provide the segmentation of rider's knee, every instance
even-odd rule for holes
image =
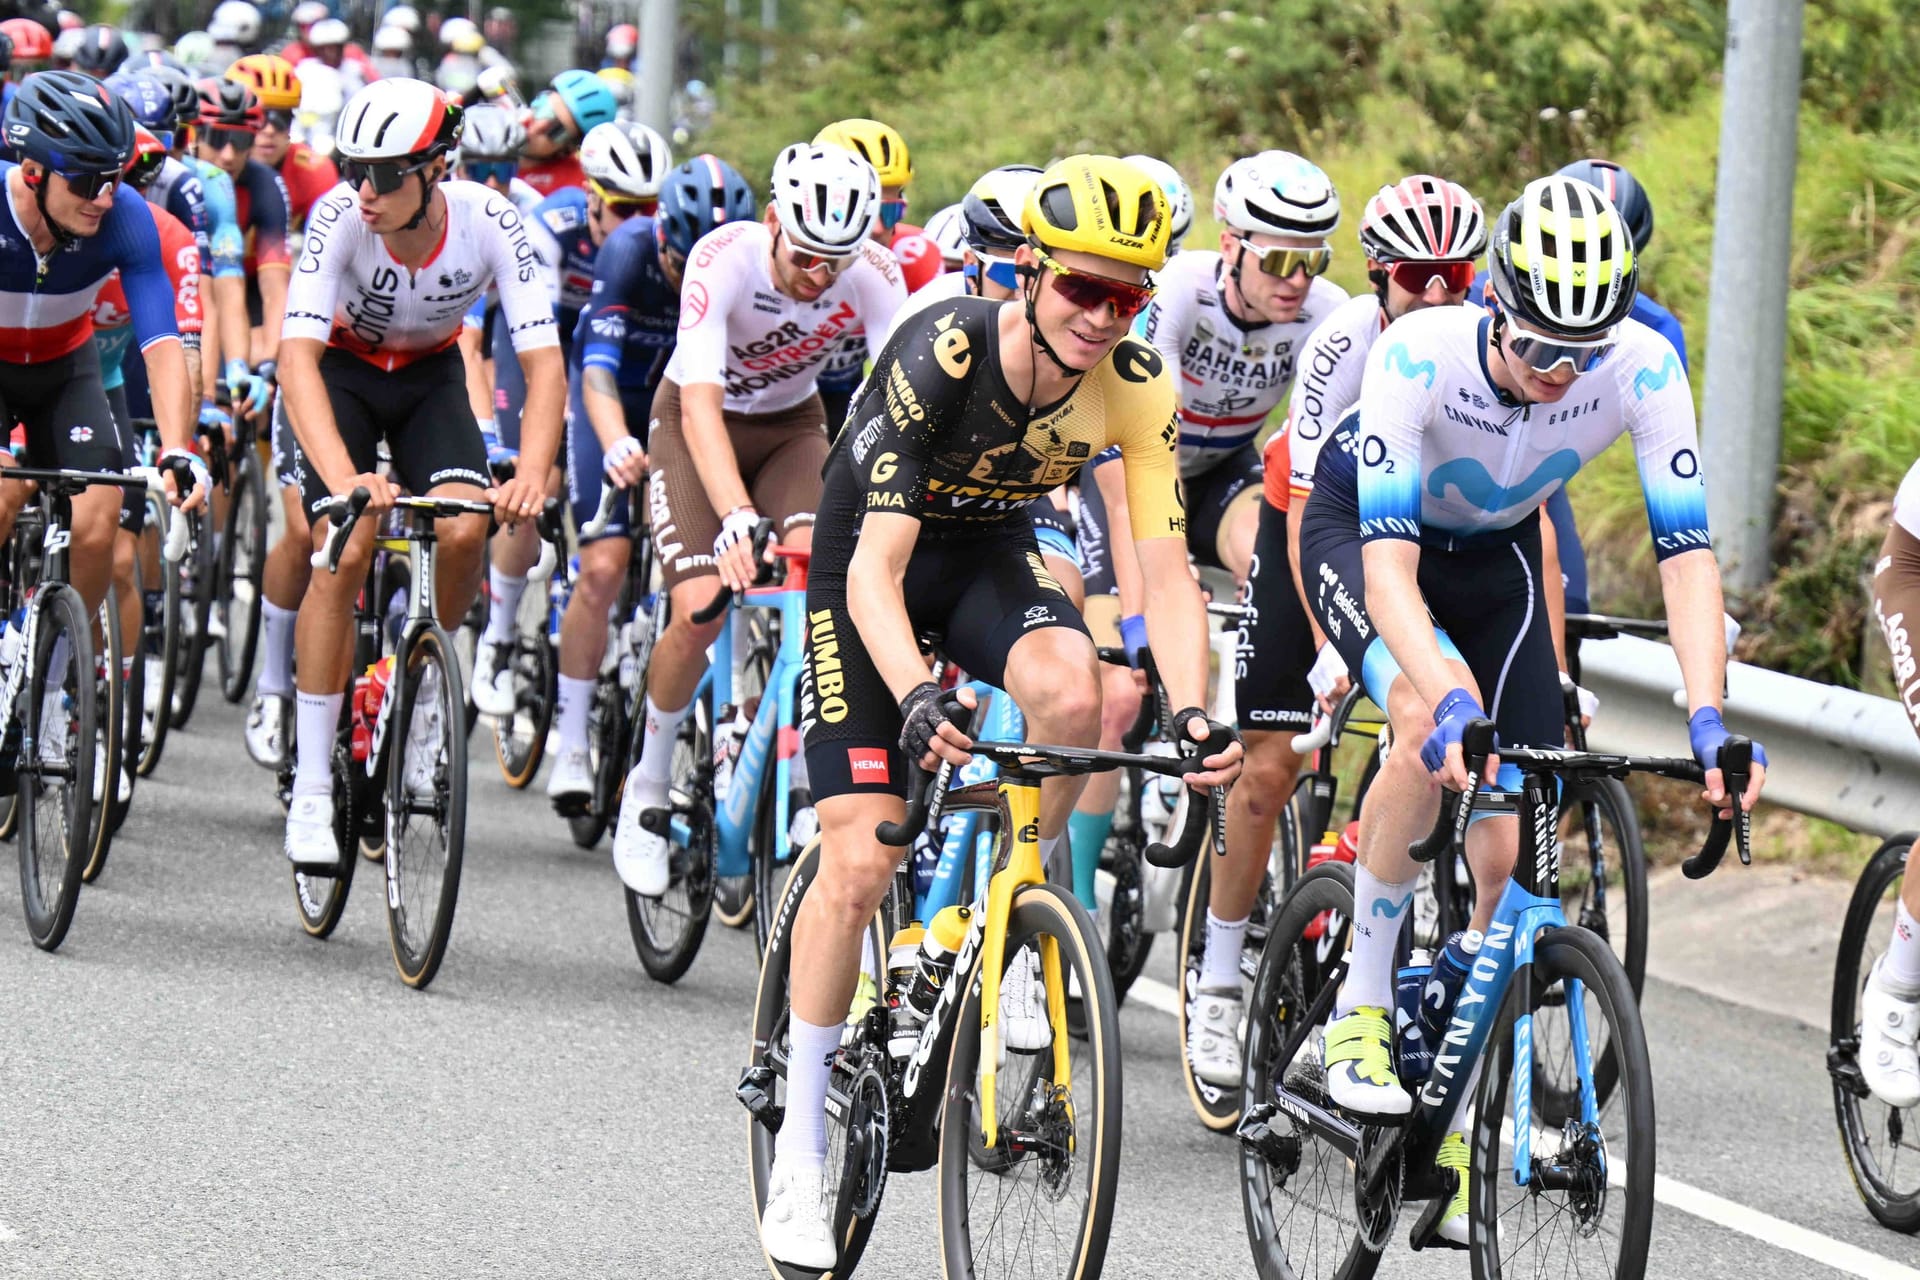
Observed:
[[[822,907],[847,929],[858,928],[870,920],[884,898],[900,856],[899,851],[880,844],[872,839],[870,829],[865,840],[851,839],[835,840],[835,854],[809,890],[809,899],[818,898]]]
[[[437,532],[443,554],[460,560],[477,559],[481,554],[487,536],[488,522],[484,517],[464,516],[456,519],[439,522]]]
[[[1246,801],[1256,816],[1275,817],[1287,804],[1298,776],[1300,758],[1288,748],[1279,735],[1249,735],[1245,742],[1246,752],[1235,792],[1246,797]]]
[[[1091,672],[1068,665],[1048,671],[1049,679],[1023,691],[1019,700],[1022,710],[1033,725],[1035,738],[1072,743],[1096,741],[1101,725],[1102,701],[1097,683]]]

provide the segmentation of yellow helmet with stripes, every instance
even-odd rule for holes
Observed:
[[[1585,338],[1609,330],[1629,315],[1635,299],[1637,271],[1633,242],[1621,215],[1605,194],[1584,182],[1555,174],[1529,183],[1520,198],[1507,207],[1495,227],[1488,258],[1489,281],[1501,307],[1526,325],[1560,335]]]
[[[1054,163],[1033,182],[1023,211],[1022,228],[1025,234],[1051,251],[1077,251],[1120,261],[1155,271],[1165,266],[1169,248],[1171,212],[1167,196],[1158,181],[1134,164],[1111,156],[1080,154]]]
[[[868,118],[849,118],[830,124],[819,131],[812,141],[816,145],[824,144],[837,146],[863,157],[876,170],[882,187],[905,187],[912,179],[912,167],[907,146],[901,134],[889,125]]]

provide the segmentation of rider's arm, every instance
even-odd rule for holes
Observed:
[[[1689,715],[1703,707],[1721,707],[1727,662],[1723,595],[1717,561],[1711,549],[1694,549],[1658,562],[1671,642],[1681,670]]]
[[[492,387],[482,350],[483,330],[470,324],[463,324],[457,342],[467,379],[470,407],[478,421],[484,423],[492,419],[495,413],[492,394]]]
[[[495,323],[507,324],[510,340],[525,376],[527,391],[521,415],[521,476],[545,477],[555,462],[560,445],[567,393],[566,374],[557,322],[545,292],[536,279],[523,278],[519,264],[527,259],[526,226],[505,199],[494,195],[485,206],[488,228],[487,261],[500,296],[501,312]]]
[[[267,166],[257,161],[248,165],[247,174],[254,184],[251,213],[256,225],[255,243],[256,277],[262,300],[262,344],[258,353],[245,346],[239,349],[255,357],[249,362],[255,365],[276,358],[286,301],[291,255],[288,237],[291,220],[291,204],[284,182]]]
[[[1118,458],[1112,458],[1103,463],[1096,459],[1092,466],[1092,477],[1105,508],[1109,555],[1122,618],[1138,616],[1144,614],[1142,571],[1137,549],[1130,537],[1120,535],[1130,527],[1126,490],[1125,462]]]
[[[1556,527],[1542,506],[1539,521],[1542,548],[1542,587],[1557,666],[1562,673],[1568,672],[1566,640],[1566,600]]]
[[[191,404],[191,385],[175,315],[176,292],[166,267],[159,234],[151,212],[143,198],[130,191],[116,198],[114,235],[109,248],[117,263],[134,333],[147,365],[154,415],[163,447],[170,449],[191,449],[197,417]]]
[[[210,322],[203,333],[203,367],[217,378],[224,376],[224,360],[246,358],[250,344],[244,272],[244,239],[237,222],[235,198],[231,182],[224,174],[207,176],[203,183],[203,197],[208,225],[211,290],[207,296]],[[210,402],[215,398],[210,387],[203,387],[203,399]]]
[[[1306,501],[1306,496],[1291,493],[1286,518],[1289,562],[1294,585],[1303,602],[1310,599],[1305,587],[1301,561],[1300,539]],[[1316,653],[1324,648],[1328,640],[1313,610],[1309,608],[1303,610],[1308,620]]]
[[[279,376],[284,406],[299,447],[331,492],[338,494],[357,471],[339,433],[319,365],[330,338],[339,295],[340,275],[350,261],[357,237],[369,234],[357,213],[357,196],[350,188],[337,188],[315,206],[306,237],[307,246],[299,270],[290,284],[279,362]]]
[[[604,452],[610,450],[622,439],[631,437],[617,381],[625,349],[631,293],[642,272],[642,239],[631,234],[615,234],[603,243],[594,263],[594,279],[588,301],[582,309],[573,344],[581,359],[582,399],[590,424]]]
[[[726,269],[722,251],[703,264],[698,256],[688,264],[682,288],[682,298],[706,298],[707,306],[695,308],[682,307],[675,368],[680,387],[682,433],[712,511],[723,517],[736,508],[751,505],[751,498],[739,472],[737,458],[724,425],[723,412],[727,357],[727,319],[739,286],[737,272]]]

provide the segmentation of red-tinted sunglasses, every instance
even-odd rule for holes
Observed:
[[[1055,288],[1064,299],[1081,310],[1096,310],[1104,306],[1111,307],[1116,318],[1128,319],[1139,313],[1151,300],[1155,292],[1154,285],[1119,280],[1069,269],[1035,246],[1034,253],[1039,262],[1053,273]]]
[[[1450,261],[1398,261],[1388,265],[1387,272],[1392,282],[1409,293],[1419,295],[1426,293],[1434,280],[1438,278],[1447,294],[1463,293],[1470,287],[1476,273],[1476,262],[1472,260]]]

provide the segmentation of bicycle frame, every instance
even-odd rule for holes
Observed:
[[[915,894],[915,918],[925,922],[947,906],[959,904],[970,866],[975,887],[988,882],[991,875],[992,835],[981,830],[982,820],[972,811],[959,813],[945,825],[932,879],[925,894]],[[1025,738],[1025,720],[1011,696],[981,681],[971,681],[967,684],[988,707],[982,737],[1019,742]],[[999,775],[997,765],[987,757],[977,755],[957,772],[956,787],[991,782]]]

